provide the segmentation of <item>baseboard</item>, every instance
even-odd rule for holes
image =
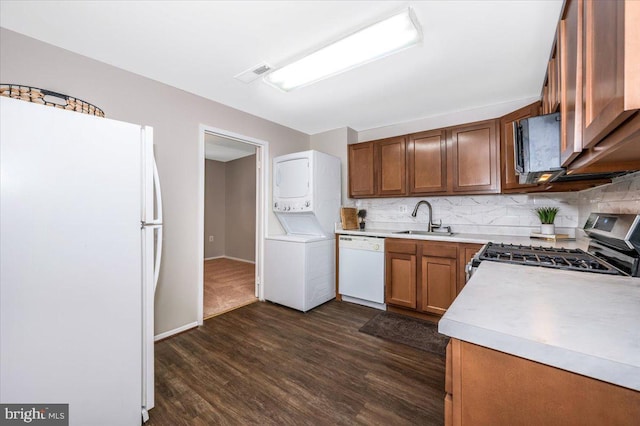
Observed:
[[[154,341],[156,342],[167,338],[183,332],[189,330],[198,326],[198,322],[196,321],[168,331],[154,336]]]
[[[204,258],[204,261],[206,261],[224,258],[227,259],[243,262],[248,263],[255,264],[255,261],[248,260],[234,257],[228,256],[222,255],[224,256],[217,256],[208,258]]]
[[[215,257],[204,258],[204,261],[213,260],[223,258],[226,256],[213,256]]]
[[[417,318],[432,322],[437,324],[441,317],[442,316],[432,314],[419,312],[391,306],[387,305],[387,311]]]
[[[255,261],[248,260],[234,257],[228,256],[222,256],[227,259],[234,260],[242,262],[255,264]]]
[[[386,310],[386,305],[383,303],[378,303],[358,298],[344,295],[340,295],[343,302],[353,303],[373,308],[384,311]]]

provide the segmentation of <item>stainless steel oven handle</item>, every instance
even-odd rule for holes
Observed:
[[[469,281],[473,273],[473,266],[472,264],[473,260],[466,264],[465,269],[465,283]]]

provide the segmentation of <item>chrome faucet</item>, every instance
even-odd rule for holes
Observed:
[[[429,214],[427,229],[428,232],[433,232],[434,227],[435,228],[439,228],[440,227],[442,222],[440,220],[440,224],[436,224],[432,223],[433,215],[432,208],[431,204],[427,201],[425,200],[421,200],[416,204],[411,216],[416,218],[419,207],[423,204],[426,204],[428,208]]]

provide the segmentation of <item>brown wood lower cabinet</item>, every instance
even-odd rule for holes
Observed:
[[[415,243],[409,240],[405,240],[385,239],[385,300],[387,304],[415,310],[417,301],[416,286],[417,247]]]
[[[603,426],[636,425],[640,416],[640,392],[618,386],[456,339],[451,339],[447,348],[445,384],[445,426],[466,426],[559,425]]]
[[[388,306],[388,310],[433,319],[443,315],[451,304],[464,285],[465,278],[464,269],[470,258],[483,246],[479,244],[453,243],[434,241],[425,241],[405,239],[386,239],[385,244],[386,257],[385,302]]]
[[[457,266],[458,250],[457,243],[429,242],[418,243],[420,262],[420,269],[418,273],[420,280],[420,284],[418,288],[418,309],[423,312],[438,315],[443,315],[456,297],[457,293]]]

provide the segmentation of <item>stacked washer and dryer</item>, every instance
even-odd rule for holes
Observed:
[[[305,312],[334,298],[335,294],[335,223],[340,220],[339,215],[341,200],[341,170],[339,158],[317,151],[311,150],[273,158],[273,209],[287,235],[268,236],[265,241],[264,284],[264,296],[266,300]]]

